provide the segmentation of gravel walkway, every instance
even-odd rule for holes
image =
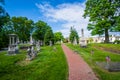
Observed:
[[[92,70],[88,65],[82,58],[79,54],[77,54],[70,49],[64,44],[62,44],[62,47],[67,59],[68,64],[69,68],[69,78],[67,79],[72,80],[98,80],[98,79],[95,75]]]

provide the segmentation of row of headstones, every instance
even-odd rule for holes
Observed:
[[[81,47],[87,47],[87,44],[84,38],[85,37],[81,37],[80,44]],[[73,43],[75,45],[77,45],[77,39],[75,37]]]
[[[29,46],[27,50],[27,53],[26,60],[30,60],[34,59],[37,55],[37,54],[40,50],[40,41],[36,42],[36,50],[35,52],[34,45]],[[49,43],[50,47],[51,46],[53,45],[51,40]],[[33,44],[33,43],[32,42],[32,44]]]
[[[27,43],[31,45],[31,46],[28,47],[27,52],[27,56],[26,60],[31,60],[35,58],[37,54],[40,50],[40,46],[44,44],[43,43],[42,41],[34,41],[32,38],[32,36],[30,36],[30,42],[23,42],[22,40],[20,43],[16,34],[10,34],[9,37],[9,42],[8,51],[8,55],[11,55],[19,53],[18,43],[21,44],[19,43],[26,44]],[[53,45],[52,41],[49,41],[49,45],[52,46]],[[36,50],[34,49],[35,47],[36,44]]]

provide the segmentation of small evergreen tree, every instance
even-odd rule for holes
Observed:
[[[71,43],[73,43],[76,37],[76,39],[78,44],[79,40],[79,37],[77,32],[74,27],[71,27],[70,32],[69,38]]]
[[[49,27],[46,32],[45,34],[44,41],[44,45],[49,45],[49,43],[51,40],[53,45],[54,43],[54,35],[52,29]]]

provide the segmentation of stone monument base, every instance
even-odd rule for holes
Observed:
[[[120,72],[120,62],[108,62],[110,63],[104,62],[96,62],[97,65],[104,69],[109,71],[110,72]]]

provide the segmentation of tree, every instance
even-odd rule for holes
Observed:
[[[34,26],[34,22],[31,20],[29,20],[25,17],[12,17],[10,21],[8,22],[6,26],[8,30],[9,30],[13,31],[11,32],[17,34],[20,40],[27,41],[29,40],[30,34],[31,33],[32,33]]]
[[[86,5],[84,16],[85,18],[88,17],[89,17],[90,24],[89,22],[88,26],[88,30],[92,30],[91,34],[93,35],[100,34],[98,35],[105,34],[105,42],[108,43],[109,41],[109,33],[110,29],[120,28],[120,10],[119,12],[120,8],[120,0],[87,0]]]
[[[54,38],[55,42],[63,40],[64,38],[61,32],[57,32],[55,33],[54,34]]]
[[[3,7],[4,3],[4,0],[0,0],[0,33],[2,29],[2,28],[6,22],[8,22],[10,17],[9,16],[9,15],[5,10]]]
[[[52,29],[49,27],[46,32],[45,35],[44,39],[44,43],[45,45],[49,45],[49,43],[51,40],[53,45],[54,43],[54,35]]]
[[[9,17],[10,18],[8,14],[5,10],[3,6],[4,6],[4,0],[0,0],[0,49],[7,46],[8,44],[8,35],[7,37],[8,32],[3,28],[5,24],[9,21]]]
[[[79,40],[79,37],[77,32],[74,27],[71,27],[70,32],[69,38],[72,44],[74,41],[76,37],[76,39],[78,44]]]
[[[44,40],[44,38],[46,31],[49,27],[50,26],[46,25],[48,24],[40,20],[39,21],[35,23],[35,28],[33,33],[33,37],[37,40],[45,41]]]

